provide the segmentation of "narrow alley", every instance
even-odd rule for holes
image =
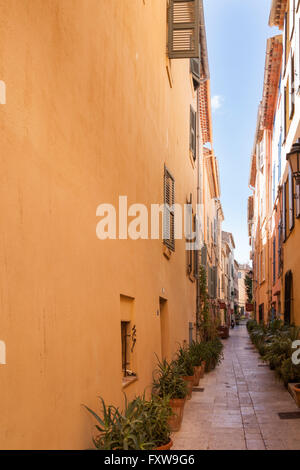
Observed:
[[[229,339],[225,341],[224,360],[216,370],[206,375],[200,382],[198,390],[194,389],[193,396],[186,406],[181,430],[174,437],[174,449],[219,450],[294,450],[300,449],[300,419],[280,419],[279,413],[299,412],[298,408],[288,392],[267,365],[262,362],[259,355],[251,343],[245,325],[241,325],[233,330]]]

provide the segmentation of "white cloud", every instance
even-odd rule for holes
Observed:
[[[224,102],[224,98],[220,95],[214,95],[211,100],[212,111],[215,111],[221,108]]]

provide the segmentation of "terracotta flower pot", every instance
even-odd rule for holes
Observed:
[[[288,386],[289,390],[295,401],[298,407],[300,408],[300,383],[290,383]]]
[[[172,409],[173,415],[168,419],[168,423],[171,431],[173,432],[177,432],[180,430],[183,417],[184,406],[185,404],[186,399],[182,399],[171,399],[170,401],[170,405]]]
[[[171,449],[173,445],[173,441],[171,439],[168,444],[155,448],[155,450],[161,451],[164,450],[169,450]]]
[[[299,408],[300,406],[300,384],[298,383],[299,384],[295,384],[295,389],[294,387],[295,392],[295,396],[296,400],[295,400]]]
[[[196,386],[198,386],[200,381],[201,372],[202,370],[202,366],[197,366],[195,367],[194,368],[194,372],[195,370],[194,377],[194,381],[193,385]]]
[[[192,376],[185,376],[181,377],[187,382],[187,392],[188,390],[187,396],[187,400],[190,400],[192,397],[192,393],[194,381],[194,375]]]
[[[202,361],[201,369],[200,374],[200,379],[204,377],[205,372],[206,362],[204,361]]]

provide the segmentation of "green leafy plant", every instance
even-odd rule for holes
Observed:
[[[197,310],[196,325],[197,335],[197,339],[204,342],[209,341],[217,337],[218,335],[217,326],[218,328],[218,322],[214,320],[210,312],[210,307],[208,294],[207,289],[207,276],[205,267],[201,265],[199,268],[199,307]]]
[[[177,353],[177,357],[175,361],[174,360],[174,365],[176,372],[182,376],[193,376],[194,374],[194,370],[193,359],[189,349],[186,345],[182,347],[180,346]]]
[[[174,362],[169,363],[165,358],[161,362],[158,358],[158,364],[157,368],[154,373],[153,389],[159,396],[163,398],[176,399],[182,399],[186,397],[187,393],[187,385],[180,375],[179,371]]]
[[[101,397],[102,411],[101,417],[86,405],[85,407],[97,421],[96,427],[97,431],[97,435],[93,440],[96,449],[101,450],[150,450],[170,442],[170,430],[168,424],[168,419],[172,415],[172,411],[166,399],[156,396],[152,396],[148,402],[144,396],[136,398],[129,403],[125,396],[125,408],[123,412],[111,405],[107,407],[103,399]]]

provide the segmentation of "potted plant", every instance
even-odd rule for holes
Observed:
[[[193,359],[188,348],[186,347],[180,347],[177,354],[177,358],[174,364],[178,372],[185,382],[186,380],[188,393],[187,394],[187,400],[191,400],[193,388],[195,377],[194,379],[195,372],[193,364]]]
[[[182,422],[184,409],[187,393],[187,385],[180,375],[174,363],[168,363],[165,358],[161,362],[158,358],[158,366],[155,372],[155,375],[153,383],[153,387],[154,393],[158,394],[161,398],[165,398],[169,400],[169,404],[172,410],[172,414],[169,418],[168,422],[171,430],[173,432],[179,431]]]
[[[172,442],[170,436],[170,429],[168,425],[168,420],[172,413],[171,409],[166,401],[157,396],[152,396],[148,402],[144,397],[138,397],[128,403],[125,398],[125,410],[122,412],[117,408],[111,405],[107,407],[103,399],[100,398],[102,405],[102,418],[89,407],[85,407],[93,416],[96,420],[97,435],[93,438],[93,442],[97,450],[146,450],[172,448]]]
[[[194,386],[198,386],[201,378],[203,378],[205,369],[205,362],[203,359],[203,353],[202,355],[203,350],[202,343],[197,342],[193,341],[190,346],[189,348],[192,359],[195,372],[194,379]]]

